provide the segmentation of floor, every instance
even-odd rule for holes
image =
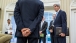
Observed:
[[[65,43],[69,43],[69,38],[68,35],[66,39],[68,41]],[[10,42],[13,43],[17,43],[15,42]],[[48,43],[50,43],[49,41]]]

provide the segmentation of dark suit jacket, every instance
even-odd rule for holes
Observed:
[[[53,21],[53,19],[50,23],[49,28],[50,31]]]
[[[21,29],[24,28],[30,28],[31,32],[32,32],[30,36],[27,37],[31,37],[38,38],[39,36],[39,25],[42,19],[44,12],[44,7],[43,2],[42,2],[38,0],[18,0],[15,7],[14,14],[15,21],[17,26],[16,33],[16,37],[23,37],[22,32],[21,34]]]
[[[46,35],[46,31],[48,24],[45,20],[42,26],[42,29],[41,26],[41,22],[40,25],[40,32],[41,30],[44,35],[45,37]]]
[[[66,14],[64,11],[60,10],[58,13],[54,22],[54,35],[56,35],[56,27],[62,27],[62,33],[65,33],[66,35],[67,29],[67,23],[66,19],[67,21]]]

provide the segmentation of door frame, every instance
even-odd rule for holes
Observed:
[[[72,25],[73,21],[72,23],[72,17],[74,13],[72,12],[75,12],[76,14],[76,9],[71,9],[70,16],[70,43],[73,43],[72,38],[73,36],[72,31],[73,33],[72,28],[73,28]]]
[[[11,11],[6,11],[4,15],[3,24],[2,34],[3,33],[5,33],[5,26],[7,23],[7,19],[11,19],[8,17],[10,14],[13,14],[13,11],[9,12]]]

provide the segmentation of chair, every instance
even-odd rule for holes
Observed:
[[[12,37],[11,35],[4,34],[0,34],[0,43],[9,43]]]

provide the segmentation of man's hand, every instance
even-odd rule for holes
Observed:
[[[65,34],[63,33],[58,34],[62,37],[65,37]]]
[[[12,28],[8,29],[11,30],[12,30]]]
[[[22,32],[26,31],[28,28],[24,28],[20,31]]]
[[[12,32],[8,33],[11,35],[12,35]]]
[[[23,28],[21,31],[23,36],[26,37],[30,35],[31,33],[30,29],[28,28]]]
[[[29,28],[23,33],[27,33],[23,36],[28,37],[31,33],[31,32]]]
[[[24,32],[28,29],[27,28],[23,28],[21,31],[23,36],[25,36],[26,33]]]
[[[53,31],[54,30],[50,29],[50,32],[53,33]]]
[[[39,31],[39,34],[42,34],[42,31]]]

